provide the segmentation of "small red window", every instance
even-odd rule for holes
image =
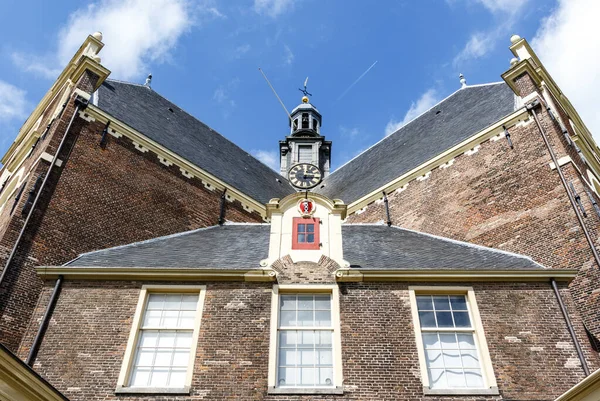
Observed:
[[[317,250],[320,248],[319,229],[319,218],[294,218],[293,223],[293,230],[292,249],[298,249]]]

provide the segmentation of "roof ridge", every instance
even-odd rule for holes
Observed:
[[[144,240],[118,246],[100,249],[80,254],[76,258],[66,263],[62,266],[66,266],[85,256],[107,251],[126,248],[160,241],[173,238],[179,237],[214,228],[221,227],[218,225],[212,225],[214,226],[203,227],[196,229],[176,233]]]
[[[402,130],[410,124],[418,119],[433,109],[438,106],[452,97],[456,94],[467,89],[475,87],[479,87],[497,85],[506,82],[502,81],[497,82],[484,84],[469,85],[463,88],[462,87],[452,93],[432,106],[428,109],[412,119],[392,133],[384,137],[355,156],[339,167],[330,174],[328,178],[344,167],[351,162],[363,154],[376,146],[385,140],[389,138]],[[326,183],[326,178],[323,182]]]
[[[485,250],[520,258],[529,260],[535,264],[545,269],[550,269],[537,262],[528,256],[512,252],[484,246],[464,241],[457,240],[428,233],[418,231],[398,226],[393,225],[389,227],[394,229],[401,230],[417,234],[444,241],[477,249]]]
[[[121,80],[109,78],[108,77],[105,81],[121,83],[122,84],[132,85],[133,86],[146,87],[149,89],[146,85],[142,84],[135,83]]]

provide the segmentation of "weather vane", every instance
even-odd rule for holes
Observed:
[[[307,89],[308,77],[307,77],[304,83],[304,89],[298,89],[306,96],[312,96],[312,94],[307,91]]]

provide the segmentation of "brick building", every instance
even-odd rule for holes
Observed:
[[[600,152],[583,122],[524,39],[513,35],[510,48],[515,56],[501,82],[463,87],[438,104],[335,171],[329,172],[332,145],[321,133],[322,116],[306,96],[291,114],[289,135],[280,142],[281,170],[278,174],[151,89],[150,77],[144,86],[107,79],[110,72],[101,62],[102,36],[90,35],[26,122],[2,161],[0,203],[0,250],[3,261],[0,290],[0,398],[15,400],[360,400],[375,399],[398,400],[597,400],[600,326],[600,260],[596,248],[599,224]]]

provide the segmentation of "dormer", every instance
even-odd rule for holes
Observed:
[[[340,200],[332,200],[322,195],[306,192],[299,192],[280,199],[272,199],[267,205],[267,213],[271,220],[271,230],[268,259],[264,263],[268,265],[283,257],[288,256],[295,262],[318,262],[324,256],[333,260],[343,267],[342,234],[341,225],[346,216],[346,205]]]

